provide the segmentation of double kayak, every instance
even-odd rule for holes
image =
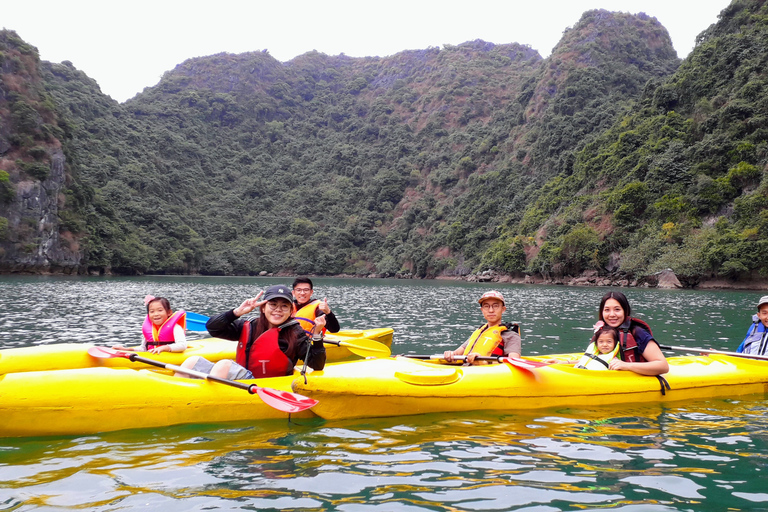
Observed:
[[[319,401],[313,407],[293,415],[299,417],[318,416],[328,420],[483,410],[512,411],[552,408],[587,408],[620,404],[682,401],[766,393],[768,389],[768,362],[722,355],[669,357],[670,371],[663,376],[666,386],[659,379],[626,371],[596,371],[579,369],[563,364],[526,368],[505,363],[463,367],[400,357],[330,363],[321,371],[308,372],[306,379],[300,374],[241,382],[284,392],[292,392]],[[153,428],[189,423],[214,423],[287,419],[289,415],[263,402],[260,396],[216,382],[176,377],[166,370],[92,367],[49,371],[0,374],[0,437],[22,436],[75,435],[135,428]]]
[[[639,375],[628,371],[597,371],[575,368],[571,365],[557,364],[531,369],[526,369],[508,364],[495,364],[464,367],[417,360],[404,357],[376,359],[327,365],[324,370],[310,374],[307,381],[295,379],[291,387],[295,392],[319,401],[311,410],[320,417],[331,420],[340,419],[382,417],[428,413],[485,410],[509,411],[555,407],[607,406],[625,403],[663,402],[764,393],[768,390],[768,362],[721,355],[672,357],[668,359],[670,371],[662,377],[666,383],[656,377]]]
[[[90,344],[67,343],[63,344],[40,345],[32,347],[15,348],[0,350],[0,374],[98,367],[121,367],[136,368],[141,363],[134,363],[124,358],[110,359],[97,359],[87,354]],[[364,340],[391,347],[393,336],[393,328],[377,328],[365,330],[343,330],[337,333],[326,335],[327,361],[344,361],[361,357],[361,351],[354,348],[359,345],[372,346]],[[236,342],[215,338],[188,341],[188,348],[184,352],[176,353],[164,352],[160,354],[139,353],[148,357],[166,363],[179,365],[190,356],[201,356],[213,362],[223,359],[235,359]],[[372,356],[389,355],[388,352],[380,354],[373,351]]]

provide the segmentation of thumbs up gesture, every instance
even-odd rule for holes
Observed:
[[[324,298],[320,304],[319,303],[318,307],[323,313],[328,314],[329,314],[331,310],[328,304],[327,299],[328,298]]]

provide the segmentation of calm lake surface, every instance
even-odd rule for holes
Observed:
[[[524,510],[537,512],[604,509],[630,511],[768,510],[768,402],[763,395],[746,397],[603,409],[576,402],[572,408],[498,413],[442,414],[328,422],[318,419],[261,422],[257,424],[192,425],[74,437],[0,439],[0,511],[55,510],[302,510],[389,511]],[[327,298],[344,328],[392,327],[395,331],[393,353],[436,353],[459,346],[483,320],[476,299],[489,289],[499,289],[507,299],[506,319],[522,324],[524,355],[571,352],[585,348],[604,288],[575,288],[426,281],[316,279],[315,298]],[[0,277],[0,349],[76,341],[106,345],[117,342],[139,343],[145,294],[168,297],[173,307],[208,315],[233,308],[265,287],[290,279],[169,277],[113,278],[4,277]],[[634,314],[649,322],[656,336],[663,344],[735,350],[747,328],[761,292],[626,290]]]

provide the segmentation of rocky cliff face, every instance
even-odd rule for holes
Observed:
[[[36,48],[24,43],[13,31],[1,31],[0,39],[0,271],[13,272],[33,272],[72,273],[80,270],[84,255],[78,242],[79,234],[73,234],[63,226],[60,215],[66,206],[66,190],[69,179],[65,156],[62,146],[63,131],[53,105],[42,89],[39,68],[40,63]]]
[[[61,150],[57,150],[51,155],[50,174],[44,181],[25,179],[16,183],[16,197],[6,209],[9,231],[11,235],[2,245],[4,252],[2,260],[2,268],[7,271],[16,272],[28,272],[77,273],[84,255],[72,232],[62,229],[58,213],[63,201],[63,189],[66,185],[65,158]]]

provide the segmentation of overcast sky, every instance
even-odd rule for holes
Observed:
[[[345,54],[354,57],[391,55],[407,49],[422,49],[480,39],[497,44],[516,42],[529,45],[546,58],[567,28],[574,25],[584,11],[597,8],[632,13],[644,12],[657,18],[669,31],[678,56],[684,58],[692,49],[697,35],[717,20],[718,13],[730,4],[730,0],[506,0],[459,2],[448,0],[391,0],[376,2],[361,0],[269,1],[221,0],[206,2],[163,0],[12,0],[0,8],[0,26],[16,31],[23,40],[37,47],[43,60],[58,62],[68,60],[98,82],[103,92],[122,102],[158,82],[163,73],[189,58],[224,52],[237,53],[267,49],[272,56],[284,62],[313,49],[331,55]]]

